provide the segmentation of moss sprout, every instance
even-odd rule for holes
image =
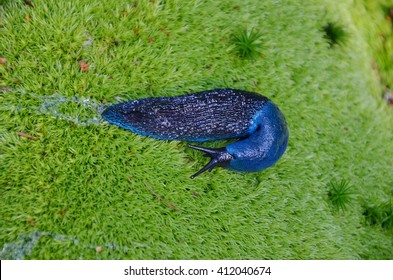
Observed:
[[[368,225],[378,225],[385,229],[393,229],[393,206],[391,202],[386,202],[388,203],[383,203],[376,205],[368,205],[364,207],[363,214],[365,218]]]
[[[254,29],[241,29],[241,30],[232,35],[231,41],[234,44],[236,53],[242,58],[254,60],[261,54],[261,50],[260,50],[262,45],[261,41],[261,37],[262,37],[260,33]]]
[[[353,193],[351,190],[351,186],[350,186],[348,181],[344,180],[342,180],[339,182],[333,181],[329,183],[329,189],[328,196],[334,208],[338,211],[345,211],[347,208],[352,202],[353,198]]]
[[[348,39],[348,34],[344,27],[336,23],[330,22],[323,27],[324,34],[325,32],[324,37],[328,42],[330,47],[332,47],[336,45],[341,45],[345,44]]]

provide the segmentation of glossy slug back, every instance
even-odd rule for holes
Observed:
[[[214,166],[220,166],[237,171],[257,171],[268,167],[275,163],[284,152],[288,141],[288,132],[284,117],[277,107],[267,98],[259,94],[233,89],[215,89],[181,96],[149,98],[128,101],[110,106],[102,114],[103,118],[112,123],[135,133],[164,140],[176,140],[192,142],[198,142],[234,138],[241,138],[241,140],[220,149],[210,149],[189,145],[190,147],[203,151],[213,159],[192,178],[206,170],[211,171]]]

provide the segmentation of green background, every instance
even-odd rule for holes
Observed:
[[[320,259],[393,259],[392,203],[393,195],[393,110],[381,96],[392,85],[392,23],[385,7],[393,7],[392,1],[311,0],[181,1],[172,0],[164,1],[45,1],[35,0],[32,7],[21,1],[1,1],[0,18],[0,57],[6,58],[0,69],[0,259]],[[290,134],[289,147],[276,166],[257,173],[236,173],[219,167],[192,180],[188,177],[204,166],[207,159],[181,142],[157,140],[137,135],[104,122],[99,114],[104,106],[124,100],[156,96],[174,96],[221,87],[228,87],[258,92],[272,99],[286,116]],[[231,37],[244,28],[257,30],[261,36],[258,56],[252,60],[242,58],[236,52]],[[338,182],[347,182],[352,194],[346,210],[336,210],[329,195],[330,187]],[[342,26],[348,36],[341,44],[330,46],[322,28],[329,22]],[[231,141],[205,143],[207,147],[222,147]],[[177,211],[163,202],[151,190],[176,207]],[[90,69],[82,71],[79,61],[86,62]],[[20,136],[17,131],[34,137]]]

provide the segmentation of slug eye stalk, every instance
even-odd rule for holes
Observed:
[[[210,162],[197,172],[191,176],[189,177],[192,179],[204,172],[208,170],[210,173],[214,167],[217,166],[226,167],[230,165],[230,161],[234,158],[233,157],[232,155],[228,153],[225,147],[217,149],[211,149],[199,146],[195,146],[188,143],[187,147],[204,152],[206,157],[207,156],[211,158]]]

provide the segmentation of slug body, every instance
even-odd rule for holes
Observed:
[[[110,106],[101,115],[109,122],[138,134],[165,140],[177,140],[191,142],[200,142],[225,139],[240,138],[240,140],[222,148],[214,149],[191,145],[190,147],[204,152],[212,158],[207,165],[191,177],[192,178],[207,170],[211,171],[217,165],[231,170],[244,172],[259,171],[272,165],[282,156],[286,149],[289,135],[285,119],[283,115],[276,105],[266,97],[255,93],[232,89],[215,89],[186,95],[170,97],[147,98],[128,101]]]

